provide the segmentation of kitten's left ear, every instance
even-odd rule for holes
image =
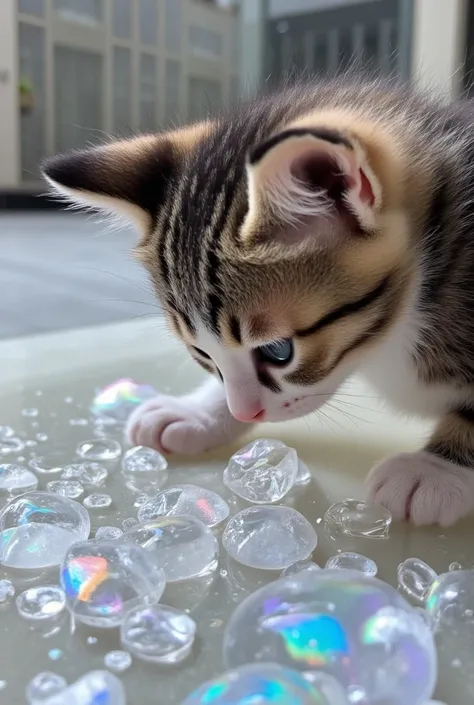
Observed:
[[[375,225],[375,216],[381,206],[382,189],[368,162],[364,149],[358,141],[328,128],[296,128],[283,131],[254,149],[248,157],[249,217],[262,212],[278,220],[281,225],[296,228],[303,223],[307,226],[315,219],[326,220],[349,213],[363,230],[372,230]]]

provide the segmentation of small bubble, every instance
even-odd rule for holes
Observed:
[[[133,517],[129,517],[131,518],[127,518],[122,521],[122,527],[124,532],[127,531],[133,527],[137,524],[138,524],[138,520]]]
[[[80,427],[87,426],[89,423],[88,419],[84,418],[74,418],[69,420],[69,425],[75,427]]]
[[[48,435],[45,433],[37,433],[35,437],[36,441],[42,443],[47,441],[48,439]]]
[[[37,445],[37,441],[35,440],[30,439],[25,442],[25,447],[30,448],[36,447]]]
[[[99,640],[95,637],[89,636],[87,639],[87,643],[90,645],[95,645],[98,641]]]
[[[0,604],[5,604],[13,598],[15,594],[15,588],[13,584],[10,580],[4,579],[0,581]]]
[[[74,400],[75,399],[71,396],[68,396],[64,398],[64,403],[67,404],[73,404]]]
[[[35,621],[40,620],[54,619],[65,609],[66,601],[64,592],[61,588],[54,586],[44,586],[31,588],[21,593],[16,599],[17,610],[20,616],[26,619]]]
[[[44,672],[38,674],[31,680],[26,689],[26,698],[31,705],[36,705],[63,691],[67,687],[67,683],[66,679],[59,675],[49,672]]]
[[[110,507],[112,503],[112,498],[107,494],[94,493],[90,495],[83,500],[83,505],[88,509],[101,509]]]
[[[29,418],[34,418],[38,417],[39,413],[38,409],[36,408],[26,408],[21,411],[21,415],[24,417]]]
[[[102,526],[97,529],[95,536],[96,539],[109,540],[115,540],[119,538],[123,535],[123,531],[119,527],[111,526]]]
[[[227,577],[228,573],[228,571],[224,569],[221,569],[220,572],[220,576],[223,578]]]
[[[43,394],[42,390],[38,390],[35,392],[35,396],[38,397],[44,396],[43,395]]]
[[[132,656],[126,651],[117,650],[107,653],[104,659],[104,663],[107,668],[113,672],[117,673],[121,673],[127,670],[131,666],[132,662]]]
[[[139,494],[136,499],[134,503],[134,508],[139,508],[143,506],[150,498],[147,494]]]
[[[12,454],[19,453],[25,448],[25,444],[23,440],[18,437],[15,436],[11,437],[0,437],[0,456],[6,456]]]
[[[52,649],[48,652],[48,656],[51,660],[56,661],[60,660],[63,656],[63,652],[59,649],[55,648],[57,649]]]
[[[9,426],[5,425],[0,425],[0,440],[1,440],[5,438],[10,438],[15,436],[15,432],[13,428]]]
[[[457,658],[456,658],[452,660],[451,664],[453,668],[460,668],[462,667],[462,663],[461,659]]]
[[[449,571],[451,572],[461,570],[463,569],[461,564],[458,562],[452,562],[449,566]]]
[[[48,491],[52,492],[71,499],[76,499],[84,493],[84,489],[80,482],[72,480],[58,480],[56,481],[52,481],[47,484]]]
[[[79,444],[76,450],[77,455],[85,460],[96,461],[111,461],[117,459],[121,453],[121,446],[117,441],[108,438],[85,441]]]
[[[0,680],[0,692],[6,689],[7,685],[7,681],[3,680]]]

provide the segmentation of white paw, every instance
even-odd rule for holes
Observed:
[[[205,404],[190,397],[177,398],[163,395],[158,396],[144,403],[133,412],[128,421],[126,432],[128,440],[134,445],[141,445],[154,448],[164,453],[197,454],[222,444],[229,440],[230,425],[226,423],[225,415],[221,413],[212,413],[212,409],[206,409]]]
[[[395,520],[410,520],[417,525],[439,524],[443,526],[451,525],[474,509],[474,471],[456,465],[425,451],[401,454],[388,459],[375,466],[369,475],[367,482],[371,499],[389,510]]]

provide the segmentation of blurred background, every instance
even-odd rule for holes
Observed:
[[[474,31],[474,0],[0,0],[0,275],[4,294],[0,302],[0,338],[4,338],[123,320],[157,311],[142,274],[127,254],[136,238],[128,229],[106,230],[88,217],[62,212],[44,195],[37,165],[44,156],[98,142],[110,134],[122,135],[166,129],[170,125],[196,120],[216,110],[234,96],[244,95],[267,83],[277,83],[287,72],[334,73],[356,58],[385,74],[394,74],[432,85],[450,97],[469,92]]]

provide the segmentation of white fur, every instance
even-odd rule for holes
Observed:
[[[222,386],[214,377],[210,377],[203,385],[190,394],[178,398],[164,395],[160,395],[137,408],[128,421],[126,433],[131,443],[154,448],[164,453],[197,454],[209,449],[231,442],[250,427],[235,420],[230,413],[226,402],[225,393]]]
[[[367,480],[370,498],[388,509],[395,520],[409,519],[416,525],[439,524],[443,526],[449,526],[468,514],[474,509],[474,471],[461,467],[430,453],[420,451],[415,453],[400,454],[382,462],[373,468]]]

